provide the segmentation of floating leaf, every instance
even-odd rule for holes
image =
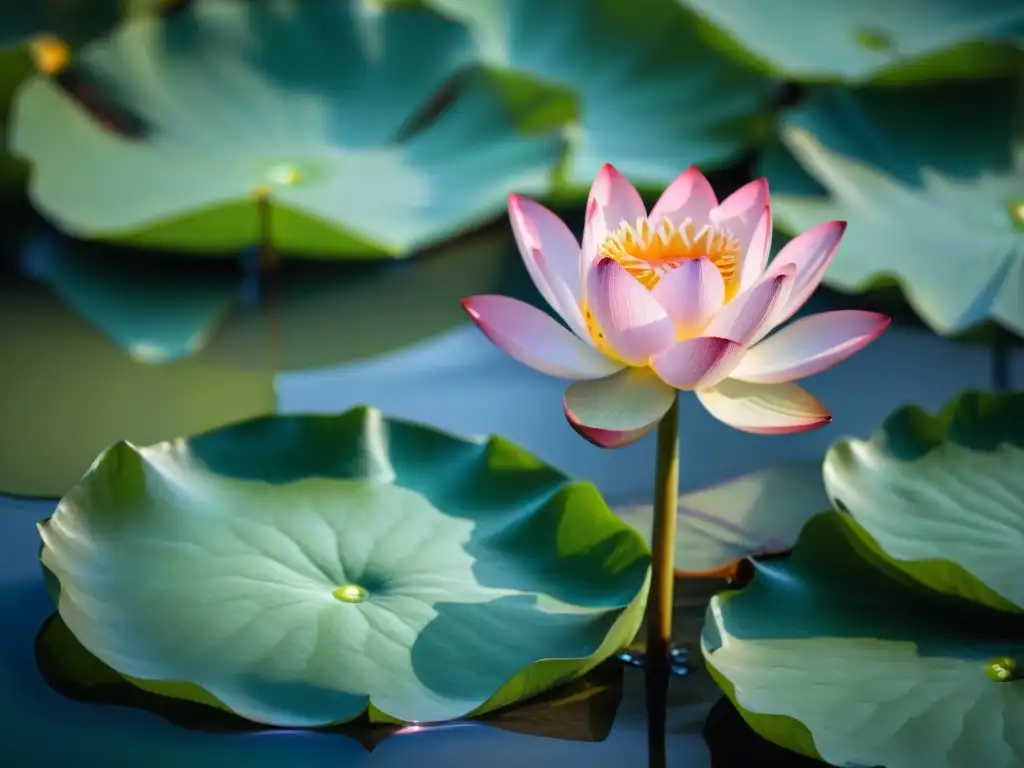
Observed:
[[[562,171],[564,183],[574,190],[587,190],[603,164],[610,162],[641,186],[662,187],[692,163],[707,167],[723,165],[739,156],[753,141],[761,128],[770,97],[769,80],[721,55],[704,42],[689,16],[670,0],[632,0],[627,4],[613,0],[562,0],[546,3],[523,0],[429,0],[429,4],[470,25],[476,37],[481,61],[489,67],[529,76],[541,87],[555,84],[576,95],[578,115],[568,134],[572,153]],[[529,103],[527,82],[519,78],[516,92],[500,91],[521,106]],[[552,99],[539,98],[537,109],[553,110]]]
[[[675,555],[675,566],[678,575],[689,576],[716,574],[733,571],[739,560],[752,556],[785,552],[792,548],[804,523],[811,517],[829,506],[821,481],[821,468],[818,462],[794,461],[769,467],[731,479],[714,486],[680,496]],[[615,511],[618,515],[635,528],[649,541],[652,529],[652,505],[641,505]]]
[[[892,565],[926,587],[1004,611],[1024,612],[1024,565],[1019,544],[1024,537],[1024,393],[999,396],[968,393],[956,399],[935,417],[916,407],[902,408],[890,416],[871,440],[845,439],[831,446],[823,466],[826,489],[837,507],[850,513],[866,546],[882,552]]]
[[[410,7],[376,11],[356,0],[264,4],[233,0],[197,0],[168,19],[142,17],[126,21],[111,34],[84,47],[76,59],[81,70],[119,111],[139,123],[136,137],[104,126],[45,75],[31,78],[16,96],[10,140],[12,151],[32,164],[31,200],[45,214],[70,235],[173,249],[232,252],[261,242],[289,254],[362,258],[399,256],[487,220],[503,211],[509,189],[540,195],[548,189],[548,174],[563,152],[560,138],[519,136],[498,97],[483,85],[465,90],[433,120],[408,136],[406,126],[433,101],[444,83],[464,68],[472,52],[467,30],[426,10]]]
[[[932,329],[943,335],[962,336],[992,322],[1024,337],[1024,157],[1015,156],[1013,143],[1014,103],[1019,97],[1012,83],[994,83],[969,89],[925,88],[891,92],[844,93],[837,90],[821,90],[804,106],[792,110],[782,119],[781,137],[803,167],[830,195],[829,199],[816,195],[804,175],[776,154],[764,166],[778,194],[773,195],[775,222],[784,230],[793,234],[830,218],[850,221],[843,245],[825,278],[830,286],[853,294],[898,284],[914,309]]]
[[[334,417],[286,416],[257,419],[192,438],[140,448],[121,442],[106,450],[40,529],[43,567],[59,582],[58,611],[84,648],[144,690],[224,708],[254,722],[290,727],[316,727],[368,716],[383,721],[438,722],[494,711],[583,675],[628,642],[641,622],[649,574],[649,552],[641,537],[611,514],[593,485],[568,482],[564,476],[499,437],[483,443],[459,439],[420,425],[389,420],[365,407]]]
[[[1010,41],[1024,34],[1024,13],[1018,0],[945,0],[892,3],[883,0],[837,3],[824,3],[808,0],[679,0],[717,27],[721,45],[729,49],[739,48],[742,56],[758,59],[764,67],[787,79],[808,81],[835,80],[859,82],[876,79],[908,81],[967,75],[980,75],[1010,69],[1019,58]],[[813,28],[808,27],[808,19],[813,19]]]
[[[808,522],[789,561],[759,562],[752,584],[740,592],[721,594],[712,600],[702,641],[706,661],[752,727],[767,739],[801,753],[819,757],[834,765],[885,766],[889,768],[1016,768],[1024,759],[1024,735],[1011,725],[1024,717],[1024,692],[1019,685],[993,680],[993,668],[1005,668],[1024,658],[1020,620],[924,590],[912,582],[890,579],[878,567],[878,559],[851,534],[842,515],[831,511]]]
[[[100,449],[120,439],[152,443],[184,432],[196,432],[274,411],[275,397],[272,374],[261,371],[237,371],[195,358],[159,367],[132,360],[99,330],[44,287],[25,280],[5,278],[0,285],[0,368],[5,372],[0,387],[0,492],[58,498],[80,478]]]
[[[49,685],[65,696],[80,701],[128,706],[152,712],[183,728],[216,733],[253,733],[267,730],[219,709],[200,704],[173,699],[143,690],[129,683],[115,671],[85,650],[56,613],[44,623],[36,640],[36,660]],[[585,676],[554,691],[538,696],[526,703],[484,716],[479,722],[504,730],[549,738],[578,741],[602,741],[610,732],[622,693],[623,666],[614,662],[599,666]],[[348,735],[370,749],[400,729],[401,725],[373,724],[363,718],[333,729],[332,733]]]

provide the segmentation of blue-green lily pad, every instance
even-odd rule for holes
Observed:
[[[994,324],[1024,337],[1024,157],[1014,146],[1014,104],[1019,95],[1012,82],[985,85],[856,92],[825,89],[814,94],[807,104],[789,111],[781,119],[780,136],[811,179],[777,150],[768,154],[762,169],[773,182],[773,210],[778,228],[793,235],[827,218],[849,220],[847,236],[825,278],[827,285],[847,293],[860,293],[897,285],[918,315],[937,333],[959,338]],[[823,188],[829,197],[816,193]]]
[[[165,695],[217,706],[259,723],[303,728],[345,722],[369,712],[371,719],[433,723],[494,710],[581,676],[633,639],[642,618],[649,575],[649,550],[641,537],[611,513],[592,484],[575,483],[503,439],[467,441],[418,425],[384,419],[376,410],[359,408],[338,416],[271,416],[143,449],[122,442],[106,450],[40,529],[43,566],[57,583],[59,615],[85,648],[137,686]]]
[[[815,461],[788,461],[768,466],[709,487],[682,494],[679,499],[674,567],[678,575],[690,577],[733,573],[739,561],[752,556],[782,553],[791,550],[807,520],[829,506],[821,478],[820,463]],[[617,509],[616,513],[650,541],[653,519],[653,506],[646,504]]]
[[[836,765],[899,768],[1017,768],[1024,760],[1024,734],[1012,726],[1024,716],[1024,689],[1017,680],[1024,653],[1019,620],[927,591],[914,583],[887,576],[885,566],[848,531],[845,516],[831,511],[809,521],[789,561],[758,562],[753,582],[740,592],[725,593],[712,599],[702,639],[703,654],[718,681],[755,731],[772,742]]]
[[[726,164],[748,149],[762,130],[772,91],[769,79],[725,57],[704,41],[690,15],[670,0],[562,0],[544,3],[527,0],[427,0],[429,4],[468,24],[475,34],[480,61],[488,67],[567,90],[575,100],[575,117],[568,129],[571,153],[561,170],[561,180],[572,192],[586,192],[603,164],[610,162],[641,187],[663,187],[692,163],[707,168]],[[505,82],[513,100],[528,103],[526,79]],[[557,109],[550,99],[541,99],[536,109]]]
[[[1024,35],[1024,12],[1018,0],[902,0],[899,4],[880,0],[823,3],[816,0],[678,0],[715,26],[722,46],[734,50],[744,58],[752,58],[776,74],[788,79],[805,81],[840,80],[854,83],[878,79],[905,81],[936,79],[941,77],[989,74],[1010,69],[1020,60],[1013,43]]]
[[[356,0],[262,4],[235,0],[197,0],[168,18],[139,17],[127,20],[112,33],[85,46],[76,58],[79,67],[117,109],[139,123],[141,136],[130,137],[104,126],[45,75],[33,77],[20,89],[13,106],[10,149],[33,166],[29,194],[36,207],[70,235],[172,249],[233,252],[262,242],[288,254],[324,257],[398,257],[494,217],[504,209],[509,189],[535,195],[547,192],[551,170],[564,152],[560,137],[519,135],[500,98],[482,85],[466,89],[431,121],[422,119],[444,84],[465,67],[473,52],[468,30],[425,9],[405,7],[382,11]]]
[[[970,393],[956,399],[935,417],[914,406],[894,412],[870,440],[844,439],[830,447],[824,463],[825,486],[836,507],[849,513],[866,546],[881,552],[896,567],[923,586],[1003,611],[1024,612],[1024,560],[1021,556],[1021,544],[1024,540],[1024,392],[1001,396]]]

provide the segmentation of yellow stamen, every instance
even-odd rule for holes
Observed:
[[[687,260],[707,258],[719,269],[725,283],[727,302],[734,296],[738,288],[738,269],[741,245],[740,240],[722,227],[706,225],[698,229],[689,218],[677,227],[665,218],[655,229],[647,218],[640,218],[634,226],[625,222],[601,244],[598,255],[614,259],[648,289],[652,289],[666,272],[679,266]]]
[[[50,35],[40,35],[29,41],[29,53],[38,71],[48,75],[57,75],[64,71],[71,64],[71,54],[69,46],[60,38]]]
[[[634,226],[624,222],[599,247],[598,258],[606,257],[615,260],[649,291],[654,288],[664,274],[689,260],[703,258],[709,259],[719,271],[725,284],[725,302],[731,300],[740,288],[738,271],[742,245],[739,239],[723,227],[707,225],[698,229],[689,218],[678,227],[664,218],[655,229],[647,218],[639,218]],[[616,358],[591,311],[585,304],[582,308],[587,329],[601,352],[610,357]]]

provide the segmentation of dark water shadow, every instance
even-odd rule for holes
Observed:
[[[710,751],[712,768],[747,768],[760,765],[776,768],[820,768],[829,765],[822,761],[791,752],[765,740],[755,733],[728,699],[723,696],[712,708],[703,729],[703,735]]]

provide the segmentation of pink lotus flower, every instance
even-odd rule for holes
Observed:
[[[571,331],[529,304],[499,295],[479,295],[462,300],[465,310],[490,340],[518,361],[549,375],[575,380],[564,394],[565,413],[574,430],[599,447],[618,447],[635,441],[651,430],[670,407],[678,390],[691,390],[714,417],[741,431],[770,435],[803,432],[828,424],[832,418],[822,402],[792,381],[826,370],[865,347],[888,327],[889,317],[866,311],[834,311],[806,317],[764,338],[799,309],[818,286],[840,243],[846,224],[835,220],[815,227],[790,241],[767,267],[773,226],[767,180],[751,181],[720,204],[708,181],[695,167],[685,171],[665,191],[649,214],[633,185],[609,164],[597,176],[588,199],[582,245],[555,214],[533,201],[512,194],[508,203],[512,228],[526,267],[539,291]]]

